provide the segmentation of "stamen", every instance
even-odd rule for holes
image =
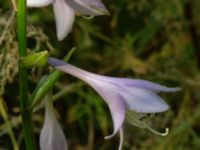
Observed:
[[[90,20],[94,18],[94,15],[86,16],[88,15],[82,15],[81,13],[81,17],[83,17],[85,19]]]
[[[151,118],[157,115],[155,114],[157,113],[147,113],[147,117]]]
[[[118,150],[122,150],[123,143],[124,139],[124,134],[123,129],[122,127],[119,131],[120,141]]]
[[[109,140],[114,137],[115,134],[110,134],[112,135],[109,135],[103,138],[106,140]]]
[[[148,129],[152,132],[160,136],[167,136],[169,133],[169,128],[166,128],[164,133],[159,132],[149,126],[147,126],[147,130]]]
[[[144,121],[147,117],[148,118],[147,116],[142,116],[143,117],[139,118],[140,121]]]

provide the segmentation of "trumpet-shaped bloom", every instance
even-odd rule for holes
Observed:
[[[144,80],[133,79],[121,78],[109,77],[101,75],[94,74],[84,70],[78,68],[69,64],[54,58],[49,58],[48,63],[55,68],[61,71],[65,72],[82,80],[89,84],[105,101],[108,105],[110,110],[114,126],[114,130],[112,134],[104,138],[108,139],[114,136],[120,130],[125,119],[126,113],[127,112],[133,111],[139,114],[153,113],[157,113],[165,111],[169,108],[165,101],[161,97],[156,94],[159,92],[174,92],[181,89],[179,88],[170,88]],[[123,135],[122,132],[120,132],[120,135]],[[120,146],[121,148],[121,143]]]
[[[52,4],[54,9],[56,24],[57,36],[59,40],[63,40],[71,30],[73,23],[75,19],[75,14],[76,12],[80,13],[84,15],[107,15],[110,13],[109,12],[101,1],[102,0],[27,0],[27,6],[30,7],[42,7],[47,6],[50,4]]]
[[[52,101],[51,101],[48,99],[46,99],[45,104],[45,119],[43,127],[40,134],[40,149],[43,150],[67,150],[67,144],[64,133],[63,132],[57,120],[55,115],[53,106]]]

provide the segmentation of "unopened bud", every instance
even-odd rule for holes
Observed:
[[[47,64],[48,57],[49,55],[48,56],[48,51],[41,51],[43,52],[34,53],[22,58],[20,58],[20,62],[26,67],[28,68],[33,67],[39,67],[43,66]]]

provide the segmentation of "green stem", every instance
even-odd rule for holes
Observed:
[[[31,110],[27,109],[29,108],[28,95],[28,80],[27,71],[19,62],[19,79],[20,97],[20,106],[22,121],[24,136],[26,148],[28,150],[36,150],[36,146],[35,143],[33,130],[32,117]],[[27,55],[26,48],[27,50],[26,39],[26,0],[18,0],[18,4],[17,21],[17,25],[19,49],[19,57],[23,57]]]

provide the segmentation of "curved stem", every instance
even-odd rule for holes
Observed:
[[[19,80],[20,98],[20,106],[22,121],[24,136],[26,148],[28,150],[36,150],[35,142],[34,137],[32,121],[32,116],[31,111],[27,108],[29,108],[28,95],[28,80],[27,71],[19,62]],[[27,55],[26,48],[27,50],[26,41],[26,0],[18,0],[18,4],[17,21],[18,42],[19,53],[19,57],[23,57]]]

